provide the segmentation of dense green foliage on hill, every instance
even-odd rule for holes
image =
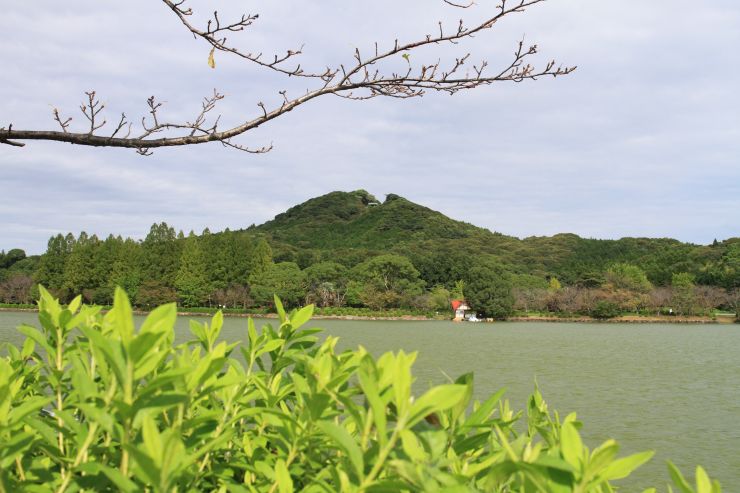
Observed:
[[[333,192],[293,207],[264,224],[243,230],[184,236],[165,223],[153,225],[147,237],[141,242],[112,236],[102,240],[82,232],[78,237],[58,235],[50,239],[46,254],[28,259],[20,249],[0,254],[0,302],[27,303],[33,296],[32,284],[41,283],[66,300],[79,291],[91,302],[110,303],[114,286],[124,286],[138,305],[149,306],[176,300],[185,306],[207,305],[240,306],[269,303],[271,289],[294,287],[283,293],[288,303],[313,302],[325,306],[363,306],[379,309],[395,307],[430,308],[438,303],[441,290],[451,291],[457,281],[468,281],[479,265],[501,265],[507,272],[507,285],[516,299],[514,309],[591,314],[597,303],[617,306],[618,311],[663,310],[685,313],[704,313],[719,306],[736,311],[740,278],[740,237],[705,245],[695,245],[670,239],[624,238],[617,240],[584,239],[572,234],[518,239],[461,222],[390,193],[382,203],[365,191]],[[392,255],[395,268],[405,271],[403,283],[390,286],[382,273],[370,273],[375,258]],[[678,293],[674,304],[671,286],[676,274],[691,275],[692,288]],[[554,278],[560,287],[548,289]]]
[[[371,256],[389,250],[409,257],[427,282],[453,282],[447,274],[455,271],[455,266],[466,270],[470,265],[468,258],[486,254],[494,255],[515,272],[556,277],[568,285],[604,282],[604,273],[613,263],[626,262],[640,267],[655,285],[668,285],[674,272],[688,272],[694,274],[700,283],[728,288],[740,286],[740,237],[706,246],[683,243],[673,239],[625,238],[617,240],[584,239],[572,234],[559,234],[552,237],[532,237],[523,239],[507,236],[449,218],[440,213],[391,194],[382,205],[364,190],[350,193],[334,192],[308,201],[291,209],[265,224],[249,229],[255,232],[266,233],[285,256],[295,255],[288,260],[299,261],[297,249],[303,259],[315,256],[332,257],[346,264],[355,264],[360,255]],[[313,250],[309,257],[304,250]]]

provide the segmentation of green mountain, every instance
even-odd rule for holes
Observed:
[[[324,249],[351,248],[388,249],[403,243],[411,244],[428,240],[470,239],[477,236],[482,237],[492,234],[487,230],[450,219],[442,214],[390,193],[382,204],[375,197],[362,189],[354,192],[333,192],[298,205],[255,229],[270,234],[274,240],[303,247]]]
[[[292,208],[261,225],[252,227],[247,232],[266,235],[274,250],[276,261],[294,261],[304,268],[318,261],[331,260],[352,266],[372,256],[388,252],[400,254],[410,258],[428,284],[450,284],[458,274],[473,265],[480,256],[495,256],[514,272],[542,277],[555,276],[566,284],[595,285],[609,266],[617,262],[629,262],[642,268],[652,282],[658,285],[668,284],[674,272],[692,272],[700,282],[729,287],[740,284],[740,268],[734,265],[740,257],[740,237],[706,246],[680,242],[674,239],[624,238],[617,240],[586,239],[573,234],[560,234],[550,237],[514,238],[453,219],[392,193],[381,203],[367,191],[334,192],[314,198]]]

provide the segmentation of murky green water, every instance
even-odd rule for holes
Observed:
[[[662,486],[668,479],[665,460],[669,458],[692,476],[695,464],[703,464],[711,475],[722,482],[725,491],[740,491],[740,325],[668,325],[507,323],[485,324],[455,324],[451,322],[405,322],[320,320],[312,324],[340,337],[340,348],[362,345],[375,354],[391,350],[420,351],[415,368],[418,390],[469,371],[475,371],[476,394],[480,399],[503,387],[508,389],[508,397],[517,408],[523,408],[536,378],[551,408],[565,413],[576,410],[585,424],[583,435],[591,447],[610,437],[618,439],[625,453],[648,449],[657,450],[656,457],[624,485],[629,492],[645,486]],[[21,323],[36,324],[34,313],[0,313],[0,341],[20,341],[14,327]],[[246,340],[246,319],[226,319],[222,337],[230,341]],[[189,339],[186,318],[178,323],[178,339]]]

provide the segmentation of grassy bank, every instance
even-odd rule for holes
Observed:
[[[684,324],[688,323],[699,324],[721,324],[737,322],[735,315],[731,313],[720,312],[716,312],[711,315],[699,316],[658,315],[652,314],[627,313],[609,318],[599,318],[576,314],[565,314],[561,313],[557,314],[548,312],[532,312],[528,313],[518,313],[508,318],[507,321],[570,322],[609,323],[671,323]]]

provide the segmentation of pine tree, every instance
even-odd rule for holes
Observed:
[[[159,224],[153,224],[149,233],[142,244],[142,277],[148,281],[155,282],[167,287],[174,287],[175,278],[177,274],[180,255],[180,247],[177,242],[175,230],[163,222]]]
[[[123,288],[129,295],[132,299],[136,300],[138,292],[142,282],[142,277],[140,265],[141,247],[138,243],[129,238],[121,242],[119,237],[120,242],[115,249],[115,253],[108,279],[107,286],[107,291],[111,298],[116,286]]]
[[[229,285],[236,284],[245,285],[248,279],[252,268],[252,261],[254,256],[255,246],[250,235],[243,233],[232,232],[227,235],[225,254],[227,258],[225,260],[228,266],[227,273],[228,276],[227,281]]]
[[[64,282],[62,286],[63,290],[69,298],[73,297],[77,294],[82,293],[88,302],[92,302],[94,297],[95,291],[99,286],[98,280],[95,275],[95,259],[97,250],[100,248],[100,242],[95,235],[89,236],[83,231],[79,236],[66,260],[64,271]]]
[[[250,264],[250,276],[260,276],[273,262],[273,254],[272,249],[269,244],[264,238],[260,238],[253,251]]]
[[[38,268],[35,274],[35,281],[42,285],[58,295],[64,283],[64,270],[67,258],[71,251],[71,246],[67,240],[61,233],[49,239],[46,252],[40,259]]]
[[[227,238],[222,234],[211,234],[207,227],[199,238],[199,242],[204,253],[206,272],[209,287],[213,290],[225,289],[228,285],[228,272],[230,268],[226,245]]]
[[[175,280],[175,285],[180,303],[184,306],[192,307],[201,305],[211,291],[208,285],[208,279],[206,273],[206,261],[198,239],[195,235],[191,235],[186,239],[180,260],[179,267]]]

